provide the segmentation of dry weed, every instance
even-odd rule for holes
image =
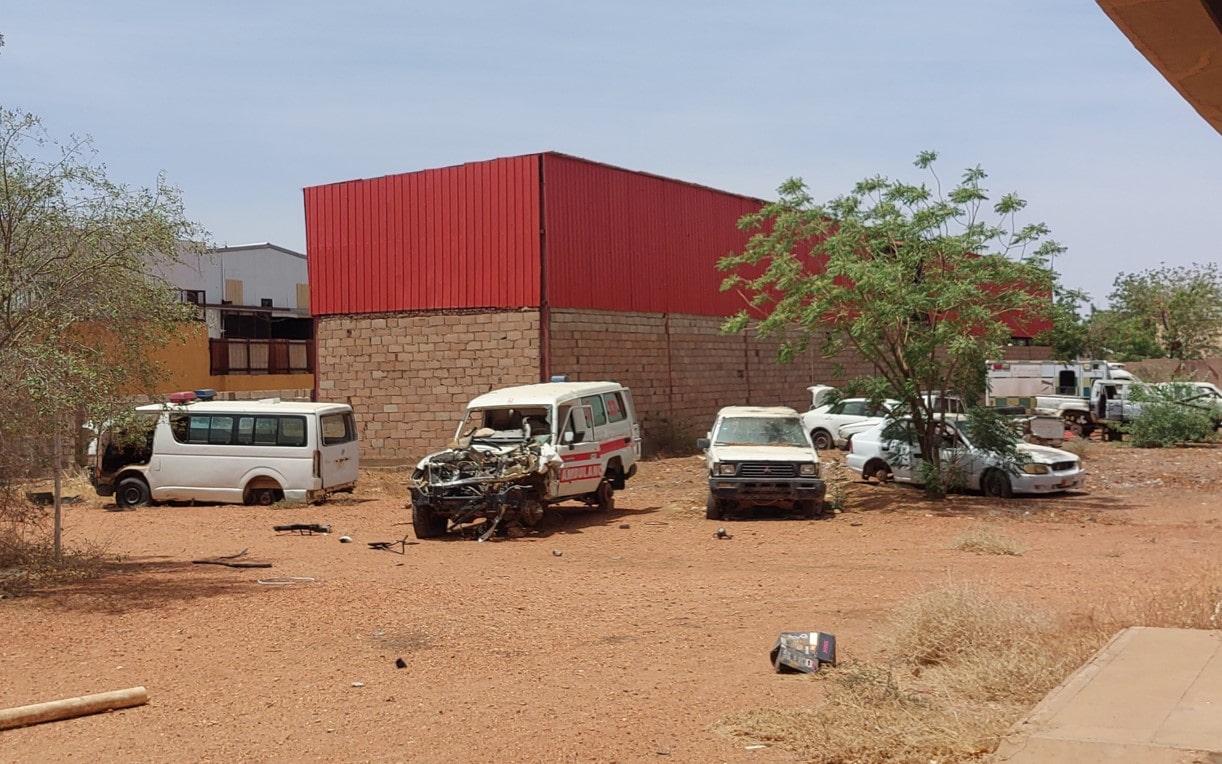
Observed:
[[[1074,454],[1084,461],[1086,460],[1093,450],[1089,441],[1082,439],[1073,439],[1069,440],[1065,440],[1059,448],[1063,450]]]
[[[823,764],[890,762],[948,762],[974,759],[996,746],[997,736],[991,730],[1005,731],[1010,715],[1008,711],[985,703],[962,707],[934,691],[910,689],[892,670],[866,664],[833,669],[825,673],[826,703],[814,709],[750,711],[721,724],[721,732],[775,745],[796,754],[801,760]]]
[[[1025,550],[1022,544],[1016,540],[987,527],[979,527],[971,530],[958,537],[953,544],[953,548],[963,551],[984,554],[1010,556],[1021,556]]]
[[[751,711],[724,721],[719,727],[725,733],[782,747],[809,762],[950,762],[976,760],[993,749],[1012,724],[1121,628],[1134,625],[1222,629],[1222,574],[1214,571],[1174,588],[1147,591],[1074,623],[1058,623],[1019,603],[1002,600],[966,586],[945,587],[914,598],[894,611],[885,639],[888,662],[850,665],[824,673],[827,692],[825,702],[816,708]]]

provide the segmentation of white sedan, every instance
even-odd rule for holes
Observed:
[[[802,415],[803,426],[810,435],[817,450],[828,450],[834,447],[845,447],[845,439],[839,435],[840,428],[846,425],[877,419],[884,416],[899,403],[894,400],[887,400],[874,404],[867,398],[847,398],[834,403],[819,406]]]
[[[1086,475],[1076,455],[1063,450],[1021,442],[1016,443],[1020,463],[1004,467],[998,455],[973,447],[965,417],[949,414],[941,427],[942,444],[940,456],[942,463],[961,471],[964,487],[998,498],[1008,498],[1014,494],[1032,494],[1051,493],[1083,488]],[[853,435],[846,465],[866,479],[873,477],[917,484],[921,482],[918,466],[920,454],[910,418],[881,422],[873,428]]]

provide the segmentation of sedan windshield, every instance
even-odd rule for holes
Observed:
[[[801,447],[809,445],[799,419],[791,417],[736,417],[723,419],[717,431],[715,443],[719,445],[752,445],[797,446]]]

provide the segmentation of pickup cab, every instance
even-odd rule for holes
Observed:
[[[826,484],[822,478],[819,457],[798,413],[791,408],[735,406],[721,409],[707,437],[697,440],[697,446],[705,451],[708,473],[709,493],[706,505],[706,518],[720,520],[747,506],[777,506],[793,510],[807,518],[814,518],[823,512]]]

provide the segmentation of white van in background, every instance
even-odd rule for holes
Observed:
[[[101,497],[113,495],[118,506],[124,509],[161,501],[189,501],[269,505],[282,499],[299,502],[320,500],[330,493],[353,491],[358,476],[359,448],[352,408],[346,404],[291,402],[269,399],[258,401],[203,402],[147,405],[136,409],[140,432],[125,436],[104,432],[99,438],[90,470],[93,487]]]

